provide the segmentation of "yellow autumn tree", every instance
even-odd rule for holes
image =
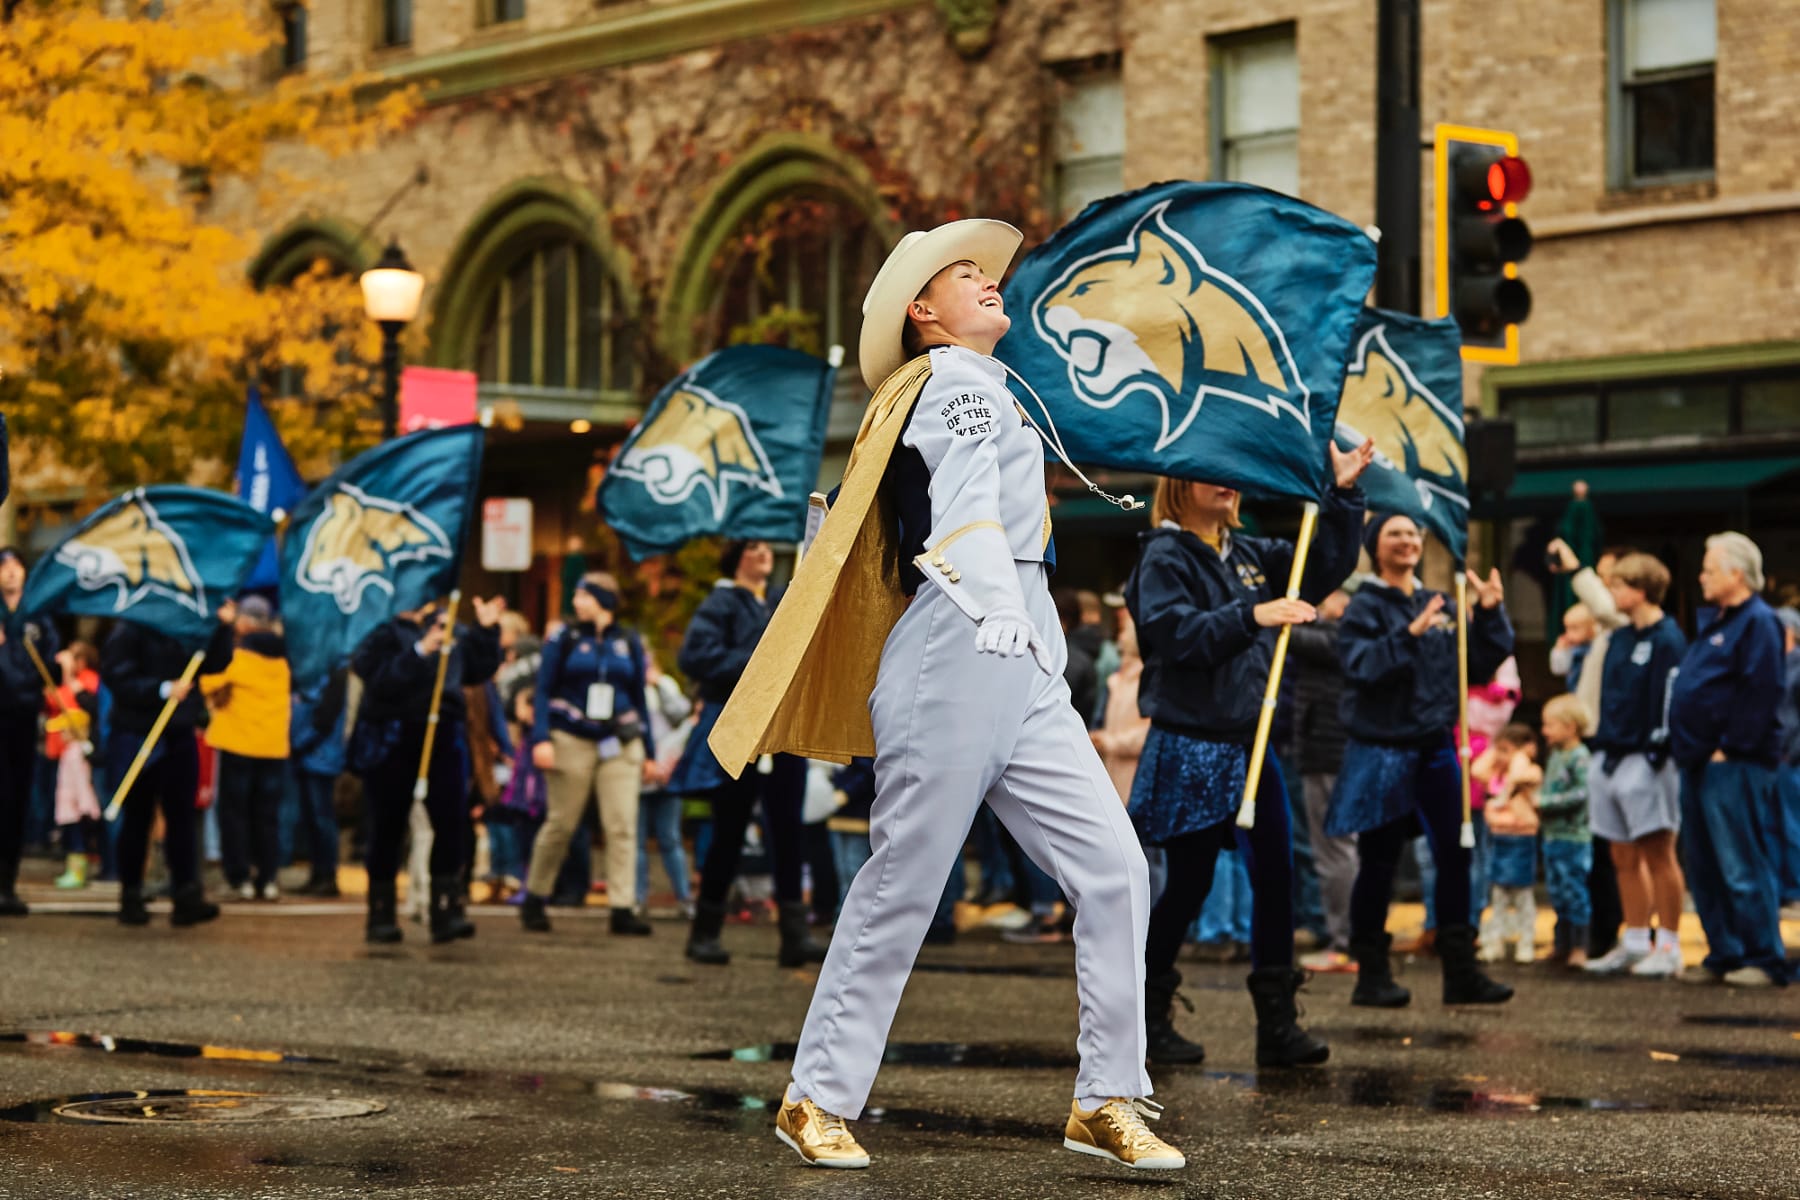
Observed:
[[[255,242],[255,208],[234,228],[214,211],[215,190],[238,183],[253,198],[267,182],[266,155],[274,147],[307,147],[332,156],[359,149],[410,119],[417,96],[395,91],[368,102],[363,79],[274,78],[268,54],[279,32],[273,6],[234,0],[0,0],[0,402],[13,429],[15,467],[57,465],[99,490],[227,472],[235,454],[246,384],[284,365],[300,399],[273,407],[299,458],[374,435],[362,419],[370,406],[377,344],[355,298],[356,281],[315,268],[286,288],[258,293],[244,272]]]

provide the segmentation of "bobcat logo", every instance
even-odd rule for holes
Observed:
[[[742,408],[690,383],[674,392],[661,412],[632,439],[611,469],[619,475],[640,481],[656,504],[681,505],[698,489],[709,499],[715,520],[723,520],[729,504],[729,484],[734,481],[781,499],[783,490]]]
[[[1142,216],[1122,244],[1102,250],[1075,263],[1034,301],[1031,312],[1036,332],[1066,362],[1074,394],[1093,407],[1110,410],[1135,393],[1149,394],[1162,411],[1158,451],[1183,435],[1210,396],[1249,405],[1277,419],[1285,412],[1311,431],[1309,396],[1282,330],[1259,299],[1236,280],[1210,266],[1196,247],[1166,222],[1166,200]]]
[[[114,612],[122,612],[153,594],[204,617],[211,611],[200,576],[181,536],[160,517],[152,503],[140,489],[122,496],[121,507],[66,543],[56,552],[55,561],[73,571],[78,586],[87,592],[115,588]]]
[[[1337,431],[1359,444],[1366,438],[1374,440],[1377,465],[1410,477],[1423,507],[1429,509],[1438,497],[1467,508],[1464,482],[1468,470],[1461,418],[1421,382],[1386,338],[1386,325],[1375,325],[1360,338],[1347,373],[1337,417]]]
[[[451,558],[454,549],[441,527],[411,505],[371,495],[350,484],[340,483],[307,527],[295,579],[303,591],[332,596],[341,614],[357,613],[367,590],[373,587],[391,595],[395,589],[391,576],[400,563]]]

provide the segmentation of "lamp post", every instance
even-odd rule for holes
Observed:
[[[383,343],[381,362],[383,373],[382,417],[384,439],[393,438],[397,431],[397,409],[400,363],[399,335],[402,329],[417,316],[424,284],[423,276],[413,269],[396,240],[391,240],[374,268],[363,273],[360,278],[367,314],[382,329]]]

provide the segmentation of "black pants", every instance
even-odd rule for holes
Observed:
[[[199,882],[196,805],[199,777],[197,737],[192,728],[169,728],[161,736],[151,760],[145,765],[125,798],[117,848],[119,879],[123,887],[141,887],[155,811],[160,807],[165,821],[164,851],[172,884],[176,888]],[[108,781],[122,782],[142,743],[142,735],[120,734],[108,740]]]
[[[1255,968],[1293,965],[1293,874],[1291,813],[1278,761],[1271,755],[1266,758],[1259,782],[1254,827],[1247,832],[1236,827],[1236,814],[1206,829],[1179,836],[1163,844],[1167,866],[1165,888],[1151,910],[1146,945],[1146,972],[1153,977],[1173,969],[1186,934],[1201,911],[1212,886],[1218,854],[1233,846],[1244,855],[1252,890],[1252,963]]]
[[[813,824],[800,826],[805,862],[811,869],[813,885],[811,906],[814,916],[821,923],[830,924],[837,910],[840,888],[830,834],[825,822],[822,820]]]
[[[1470,923],[1471,852],[1459,843],[1462,815],[1460,770],[1454,747],[1447,745],[1422,754],[1414,782],[1418,823],[1423,825],[1436,865],[1435,911],[1438,929]],[[1400,855],[1416,833],[1413,813],[1393,821],[1358,834],[1359,869],[1352,891],[1350,907],[1351,933],[1354,938],[1374,938],[1384,932]]]
[[[285,759],[253,758],[220,750],[217,795],[222,864],[227,883],[235,889],[252,878],[257,887],[276,881],[279,850],[279,821],[287,764]]]
[[[370,830],[364,863],[371,879],[393,880],[398,874],[413,801],[413,791],[423,747],[424,723],[407,727],[388,758],[364,776],[365,811]],[[434,835],[430,861],[431,877],[441,880],[459,879],[465,860],[465,840],[468,831],[467,788],[464,766],[464,727],[461,721],[445,721],[439,726],[428,774],[425,804]]]
[[[1624,920],[1615,867],[1610,850],[1611,842],[1595,834],[1592,840],[1592,864],[1588,880],[1591,910],[1589,942],[1585,948],[1592,957],[1600,957],[1611,951],[1618,941],[1619,930]]]
[[[739,869],[745,832],[759,799],[763,808],[763,824],[773,865],[776,901],[793,903],[803,899],[802,866],[804,858],[801,815],[806,773],[805,759],[779,754],[774,756],[772,773],[764,777],[752,763],[741,776],[711,797],[713,828],[711,841],[703,867],[698,897],[701,903],[723,905]]]
[[[32,800],[37,759],[37,717],[34,711],[0,713],[0,892],[12,892],[22,853],[25,825]]]

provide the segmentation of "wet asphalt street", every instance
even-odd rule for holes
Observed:
[[[100,911],[38,915],[0,928],[0,1197],[326,1197],[377,1193],[421,1197],[1142,1197],[1784,1197],[1800,1196],[1800,992],[1589,980],[1541,966],[1496,968],[1521,994],[1500,1010],[1447,1010],[1435,1000],[1436,963],[1407,964],[1414,1007],[1391,1013],[1349,1008],[1350,976],[1318,977],[1304,999],[1308,1023],[1332,1042],[1332,1062],[1321,1070],[1257,1071],[1243,967],[1185,965],[1196,1010],[1181,1025],[1209,1047],[1202,1067],[1153,1072],[1167,1115],[1159,1130],[1190,1156],[1186,1172],[1135,1174],[1059,1148],[1074,1070],[1073,948],[1008,946],[989,933],[925,951],[894,1028],[891,1058],[858,1132],[875,1161],[866,1173],[806,1170],[769,1130],[815,975],[777,968],[772,928],[729,926],[736,963],[725,969],[691,967],[680,955],[683,926],[664,920],[647,940],[608,937],[601,909],[561,917],[552,936],[523,935],[511,909],[478,909],[476,940],[434,949],[414,926],[402,947],[365,948],[357,906],[292,902],[233,906],[210,928],[126,930]],[[189,1119],[115,1124],[90,1118],[148,1113]],[[238,1121],[230,1118],[340,1114],[329,1119]],[[161,1097],[160,1091],[254,1094]]]

